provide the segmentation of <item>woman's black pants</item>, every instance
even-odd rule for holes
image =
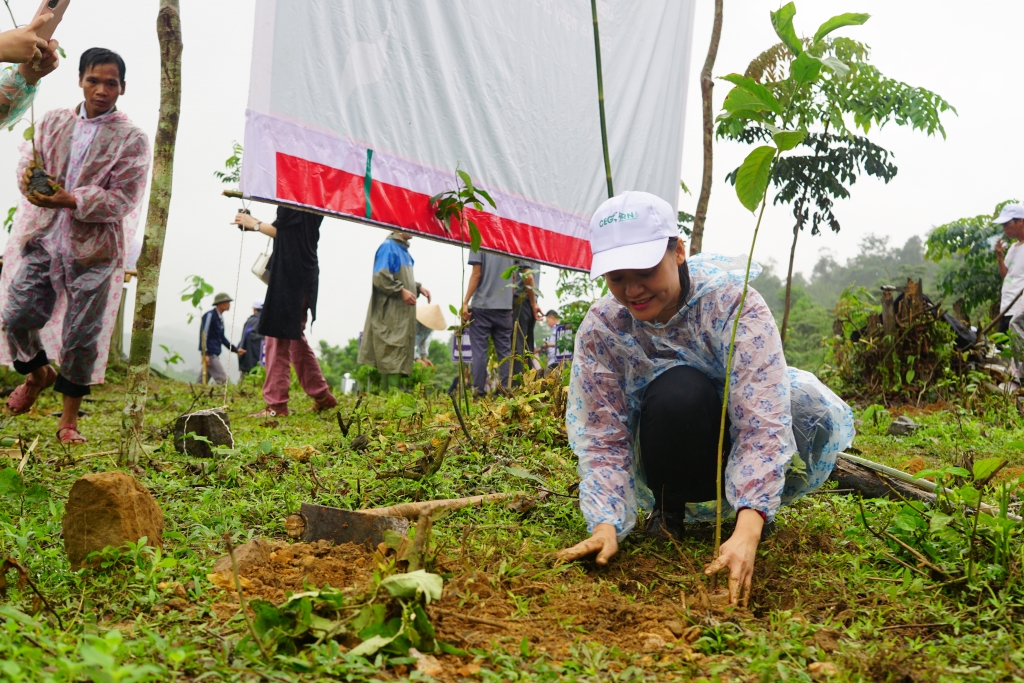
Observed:
[[[656,509],[682,520],[686,504],[716,499],[717,458],[721,419],[722,401],[714,384],[702,371],[686,366],[678,366],[666,371],[648,385],[641,403],[639,429],[640,456],[647,484],[655,496]],[[723,472],[731,447],[727,417],[724,450]]]

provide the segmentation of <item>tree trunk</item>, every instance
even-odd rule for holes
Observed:
[[[180,113],[182,40],[178,0],[160,0],[156,26],[161,55],[161,93],[158,129],[155,141],[151,192],[143,244],[137,267],[139,277],[137,289],[121,435],[121,461],[136,464],[142,453],[141,435],[148,385],[159,277],[171,194],[175,143]]]
[[[691,237],[690,256],[701,253],[705,222],[711,189],[713,165],[712,166],[714,122],[712,107],[713,76],[712,72],[717,55],[720,40],[723,17],[723,0],[715,0],[715,9],[712,33],[707,56],[700,78],[702,101],[703,123],[703,143],[704,159],[702,180]]]
[[[786,335],[791,304],[791,294],[795,251],[800,230],[801,223],[799,220],[794,226],[794,233],[788,267],[782,327],[780,331],[781,341],[784,347],[786,339]]]

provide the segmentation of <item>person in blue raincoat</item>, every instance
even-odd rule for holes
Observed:
[[[568,561],[597,553],[597,563],[605,565],[636,524],[638,508],[648,510],[647,532],[657,536],[679,536],[683,522],[715,520],[717,464],[723,395],[730,339],[742,292],[746,259],[704,254],[687,258],[676,227],[676,213],[666,201],[643,192],[627,192],[604,202],[591,220],[592,277],[605,277],[610,293],[593,305],[577,332],[566,420],[570,444],[579,459],[580,506],[592,536],[559,554]],[[852,443],[854,434],[852,409],[808,372],[787,367],[776,323],[763,298],[751,287],[740,315],[731,375],[724,448],[723,515],[736,517],[736,528],[706,572],[730,571],[729,590],[732,604],[747,604],[758,544],[765,524],[772,522],[779,509],[820,486],[828,478],[838,453]],[[754,264],[751,278],[761,272]]]
[[[386,390],[400,387],[401,378],[412,373],[416,330],[416,300],[420,294],[425,295],[429,304],[431,296],[428,290],[415,281],[413,269],[414,261],[409,252],[409,241],[413,235],[394,231],[379,247],[375,256],[372,283],[373,287],[358,358],[359,365],[373,365],[381,375],[381,389]]]

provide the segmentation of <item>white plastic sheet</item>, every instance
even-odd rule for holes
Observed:
[[[461,168],[494,197],[498,209],[471,214],[481,229],[484,248],[558,266],[582,269],[589,267],[588,220],[607,193],[600,129],[593,25],[589,0],[380,0],[376,2],[349,0],[258,0],[241,189],[249,197],[314,208],[327,213],[397,227],[429,237],[462,242],[469,233],[457,224],[448,234],[433,216],[427,198],[455,185],[454,169]],[[616,191],[645,190],[677,205],[692,34],[694,0],[599,0],[598,5],[610,155]]]

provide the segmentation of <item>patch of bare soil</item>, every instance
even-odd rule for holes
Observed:
[[[691,649],[691,643],[701,635],[701,628],[693,626],[687,614],[698,616],[698,603],[706,607],[703,596],[686,594],[675,580],[659,580],[669,569],[665,563],[649,557],[621,555],[606,569],[584,564],[584,574],[571,569],[559,575],[548,574],[545,567],[535,567],[535,571],[511,578],[474,570],[454,577],[446,583],[444,598],[428,607],[440,639],[464,648],[500,645],[514,652],[525,639],[533,650],[546,653],[557,661],[570,655],[568,648],[581,639],[615,647],[624,652],[646,653],[651,661],[697,661],[703,657]],[[720,608],[722,603],[711,598],[720,617],[728,616]]]
[[[295,593],[310,587],[322,588],[328,586],[356,594],[364,593],[371,585],[374,566],[373,553],[363,546],[350,543],[335,545],[322,541],[310,543],[289,543],[282,541],[271,541],[269,557],[261,561],[251,562],[240,568],[239,573],[246,597],[257,597],[278,604],[284,601],[287,593]],[[224,587],[225,580],[216,578],[215,583]],[[227,589],[233,585],[231,578],[227,583]]]

